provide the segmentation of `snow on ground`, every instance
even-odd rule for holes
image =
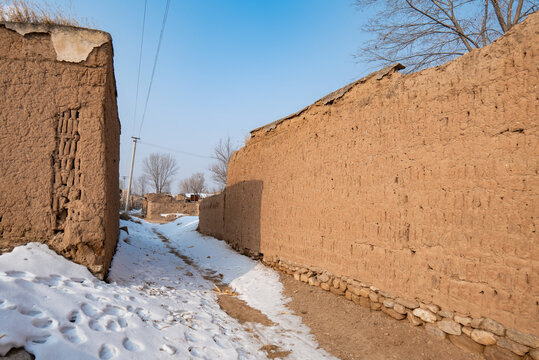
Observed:
[[[168,217],[166,216],[173,215],[178,217],[181,216],[185,216],[188,214],[180,213],[163,213],[159,215],[162,217]]]
[[[277,345],[282,350],[291,350],[288,359],[317,359],[332,358],[329,354],[320,349],[299,317],[290,314],[281,293],[282,287],[275,272],[252,260],[236,253],[222,241],[200,235],[197,231],[198,217],[183,217],[170,223],[161,225],[142,222],[121,221],[121,226],[128,226],[129,236],[122,231],[109,276],[110,283],[99,281],[84,268],[62,258],[42,244],[32,243],[0,256],[0,355],[4,355],[11,347],[24,347],[38,359],[165,359],[182,358],[225,359],[266,359],[266,354],[259,349],[265,345]],[[277,325],[271,327],[256,323],[240,324],[220,309],[211,278],[219,274],[223,281],[230,284],[251,307],[258,309]]]

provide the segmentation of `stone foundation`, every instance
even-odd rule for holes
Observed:
[[[414,326],[422,326],[432,336],[437,339],[448,339],[456,346],[468,352],[481,353],[488,359],[528,359],[539,360],[539,338],[505,326],[489,318],[475,318],[469,315],[444,309],[433,303],[424,303],[416,299],[406,299],[395,296],[373,286],[348,277],[335,275],[318,267],[306,266],[275,257],[265,257],[260,254],[256,254],[247,249],[236,249],[268,266],[293,277],[297,280],[330,292],[338,296],[342,296],[360,306],[369,308],[373,311],[381,311],[396,320],[407,321]]]

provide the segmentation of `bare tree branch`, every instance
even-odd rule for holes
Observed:
[[[147,193],[146,192],[147,188],[148,180],[147,176],[143,174],[135,179],[133,185],[133,194],[136,195],[142,196]]]
[[[169,154],[151,153],[143,162],[143,170],[144,174],[153,187],[156,193],[161,193],[170,188],[170,184],[174,176],[179,169],[176,160]]]
[[[190,177],[181,181],[179,187],[180,193],[186,193],[201,194],[207,192],[207,186],[206,188],[205,178],[203,173],[199,172],[200,173],[195,173]]]
[[[356,6],[361,9],[371,6],[376,6],[377,14],[369,19],[368,23],[364,26],[364,30],[375,35],[374,39],[367,42],[355,56],[366,61],[373,61],[382,66],[389,63],[400,62],[406,66],[409,73],[429,66],[438,65],[479,47],[486,46],[508,30],[515,24],[522,21],[527,15],[537,9],[539,0],[519,0],[515,12],[512,0],[355,0]],[[505,22],[506,18],[515,20]]]
[[[519,0],[517,7],[517,9],[514,17],[513,24],[519,23],[521,19],[521,15],[522,7],[524,2],[523,0]]]
[[[498,1],[496,0],[491,0],[491,3],[494,9],[496,16],[501,27],[504,33],[509,30],[508,29],[508,28],[501,10],[501,8]]]
[[[239,149],[232,143],[231,137],[228,137],[224,139],[220,139],[218,144],[214,147],[214,156],[216,159],[216,161],[209,169],[212,174],[212,178],[218,185],[221,189],[226,187],[227,182],[227,178],[228,164],[234,152]]]

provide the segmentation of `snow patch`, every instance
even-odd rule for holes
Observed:
[[[40,359],[159,359],[199,357],[209,359],[266,359],[266,354],[259,348],[270,343],[291,352],[287,359],[315,359],[332,358],[326,352],[320,349],[299,317],[289,314],[277,274],[264,266],[234,252],[226,243],[197,233],[198,218],[186,216],[164,225],[121,221],[121,226],[128,226],[129,234],[121,232],[108,283],[98,280],[85,268],[59,256],[42,244],[30,243],[0,256],[0,337],[0,355],[5,355],[12,347],[23,347]],[[240,324],[220,309],[212,282],[204,275],[208,272],[221,273],[224,281],[230,284],[250,306],[263,312],[277,325],[268,327],[252,323]],[[168,237],[161,239],[154,230]]]

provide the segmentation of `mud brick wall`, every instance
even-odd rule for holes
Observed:
[[[120,125],[117,111],[112,42],[109,34],[99,31],[69,27],[7,23],[1,23],[0,31],[0,251],[8,251],[15,246],[33,241],[45,243],[60,254],[89,268],[93,273],[102,278],[107,274],[118,237],[118,170]]]
[[[178,200],[167,194],[147,194],[144,196],[143,207],[143,212],[146,218],[154,220],[161,220],[165,218],[160,215],[163,214],[180,213],[190,215],[198,215],[199,211],[199,206],[198,202],[188,202],[184,199]]]
[[[217,194],[204,199],[200,202],[199,215],[200,220],[199,223],[199,231],[200,231],[207,235],[222,239],[224,238],[224,191],[223,193]]]
[[[261,253],[266,257],[321,268],[335,275],[354,279],[399,298],[412,299],[472,318],[490,318],[510,328],[539,336],[539,241],[536,230],[539,185],[538,96],[539,14],[532,14],[526,21],[486,48],[474,51],[444,65],[404,76],[398,73],[399,65],[385,68],[331,94],[293,115],[252,131],[249,143],[233,155],[228,170],[228,185],[223,197],[205,199],[201,205],[200,232],[219,235],[235,247]]]

